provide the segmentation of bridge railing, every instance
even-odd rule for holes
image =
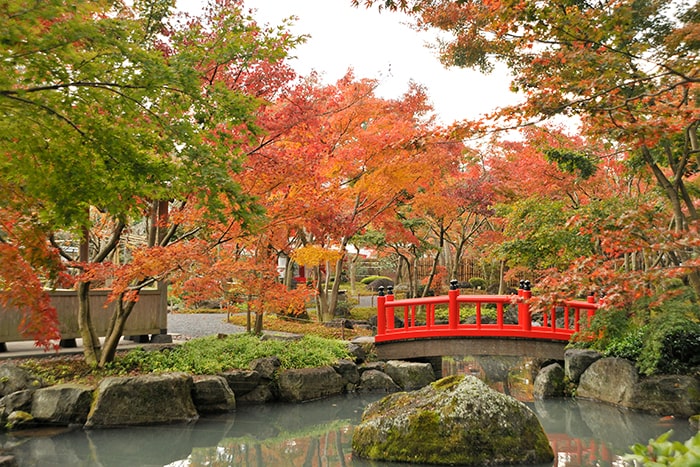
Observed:
[[[529,281],[521,281],[517,295],[461,295],[456,281],[452,281],[447,296],[427,297],[395,300],[391,286],[387,290],[387,294],[380,288],[377,304],[377,331],[374,342],[381,342],[410,339],[449,337],[508,337],[568,341],[572,335],[589,325],[599,306],[594,296],[589,296],[586,301],[567,300],[554,304],[549,310],[539,311],[535,322],[531,307],[532,294]],[[447,308],[447,319],[436,320],[436,307]],[[462,308],[470,307],[475,316],[467,320],[461,318]],[[496,311],[494,320],[485,318],[484,312],[488,306]]]

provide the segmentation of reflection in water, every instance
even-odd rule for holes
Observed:
[[[398,467],[405,464],[370,462],[353,458],[351,450],[352,427],[358,422],[366,405],[382,396],[355,394],[302,404],[277,404],[239,408],[236,413],[224,416],[202,418],[196,424],[84,431],[80,430],[39,430],[0,436],[3,447],[14,447],[19,466],[191,466],[296,467],[300,466],[319,467]],[[665,420],[655,416],[622,410],[598,403],[570,399],[531,401],[532,372],[540,363],[498,358],[491,360],[479,357],[460,360],[446,359],[442,374],[466,372],[479,376],[510,394],[521,396],[537,414],[556,452],[555,462],[547,467],[620,466],[619,457],[632,443],[645,442],[669,430],[674,429],[674,439],[686,440],[693,434],[686,420]]]

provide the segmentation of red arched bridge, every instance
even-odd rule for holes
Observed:
[[[456,281],[451,281],[449,295],[395,300],[392,288],[388,288],[386,295],[381,288],[377,300],[377,330],[375,341],[378,357],[383,360],[465,355],[518,355],[563,360],[564,350],[571,336],[589,324],[599,306],[594,297],[590,295],[586,301],[564,300],[543,311],[538,309],[536,321],[530,305],[532,294],[529,281],[521,281],[517,295],[461,295]],[[461,316],[463,311],[472,318],[465,319]]]

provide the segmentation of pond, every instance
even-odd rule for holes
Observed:
[[[367,404],[382,397],[376,394],[350,394],[301,404],[270,404],[262,406],[241,407],[233,414],[202,418],[194,424],[85,431],[81,429],[51,429],[31,430],[1,435],[2,446],[13,448],[19,466],[167,466],[174,467],[197,466],[288,466],[395,467],[407,464],[372,462],[353,458],[351,447],[352,432]],[[476,373],[494,386],[521,399],[536,413],[546,432],[555,451],[556,460],[547,467],[611,466],[622,465],[619,456],[627,452],[632,444],[645,442],[669,430],[675,431],[673,438],[684,441],[694,434],[686,419],[677,419],[624,410],[594,402],[570,399],[531,400],[530,361],[498,358],[492,361],[482,358],[446,359],[443,363],[443,373]]]

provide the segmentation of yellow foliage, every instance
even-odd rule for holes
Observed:
[[[340,251],[327,249],[316,245],[308,245],[294,251],[291,255],[292,259],[298,264],[304,266],[318,266],[328,261],[335,262],[341,259],[344,253]]]

